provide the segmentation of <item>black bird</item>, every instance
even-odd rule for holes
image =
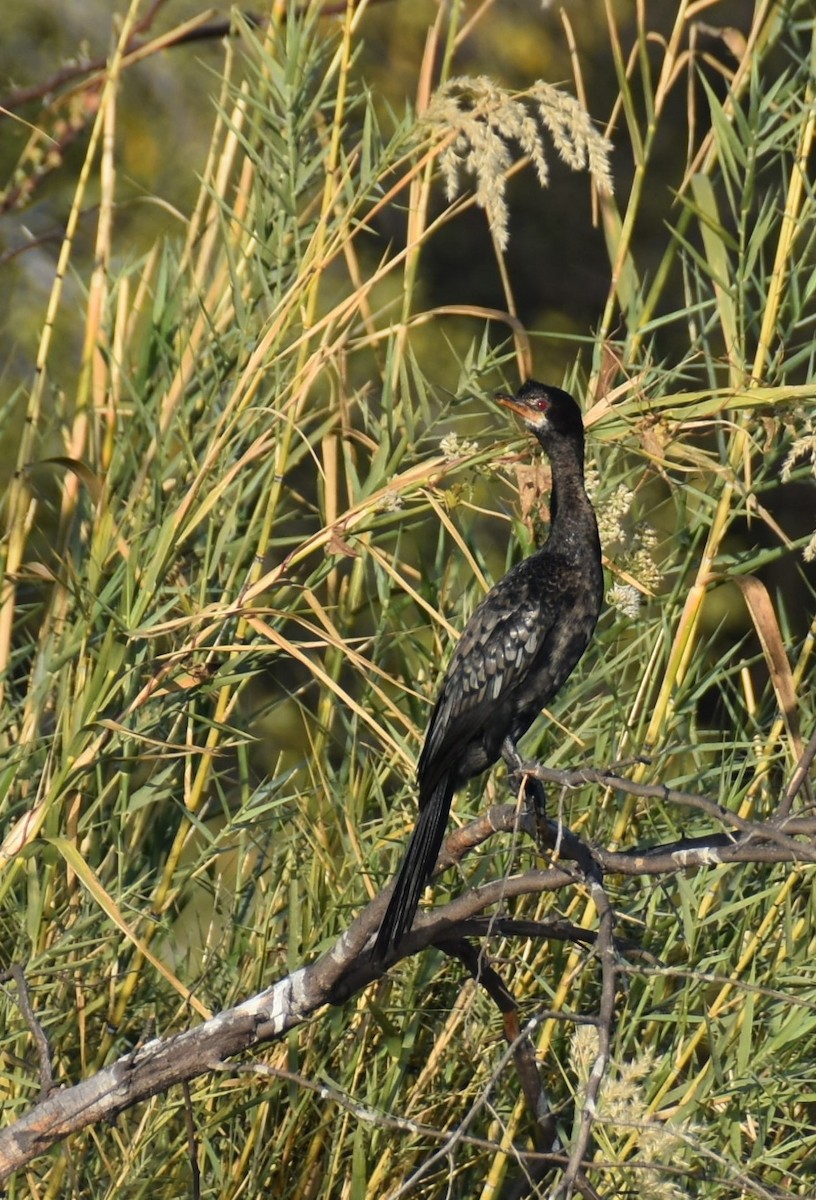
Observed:
[[[373,949],[375,959],[386,958],[411,927],[420,898],[432,872],[443,841],[453,794],[503,756],[513,773],[522,765],[517,743],[542,709],[558,692],[585,651],[597,621],[603,598],[601,552],[595,515],[584,486],[584,431],[580,408],[567,392],[529,379],[514,397],[499,394],[497,402],[519,414],[547,453],[552,470],[550,535],[542,548],[512,568],[484,598],[471,617],[452,655],[431,718],[418,765],[419,814]]]

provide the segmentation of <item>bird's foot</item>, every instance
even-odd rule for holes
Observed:
[[[552,833],[547,816],[546,793],[542,781],[528,775],[524,775],[524,796],[528,811],[533,818],[536,842],[540,851],[552,846]]]
[[[524,797],[527,807],[536,820],[537,825],[546,821],[546,793],[542,781],[521,771],[517,775],[523,781]]]
[[[537,843],[541,848],[552,843],[552,835],[546,815],[546,792],[542,781],[531,774],[520,754],[511,740],[507,738],[502,748],[502,754],[510,773],[510,786],[515,796],[523,795],[526,807],[533,818]],[[534,763],[529,765],[534,769]]]

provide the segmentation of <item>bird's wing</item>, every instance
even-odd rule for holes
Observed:
[[[496,718],[503,699],[528,680],[531,669],[554,625],[557,609],[546,587],[531,587],[530,575],[513,569],[489,592],[471,617],[452,655],[429,726],[419,764],[420,779],[429,783],[441,773],[455,767],[456,758],[491,719]]]

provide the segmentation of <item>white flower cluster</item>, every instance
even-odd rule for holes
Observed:
[[[619,581],[615,581],[607,593],[607,599],[610,605],[632,620],[636,619],[639,613],[641,605],[641,594],[633,585]]]
[[[378,511],[385,512],[392,512],[397,511],[404,507],[404,500],[401,494],[395,489],[387,489],[380,498],[376,506]]]
[[[619,484],[612,493],[601,500],[596,495],[599,482],[598,471],[588,470],[586,476],[586,489],[595,507],[601,543],[608,556],[624,571],[649,591],[656,591],[661,582],[662,574],[653,554],[658,538],[657,532],[647,521],[634,521],[630,515],[635,495],[625,484]],[[640,609],[641,593],[637,588],[627,582],[617,581],[610,588],[607,598],[610,604],[628,617],[634,619]]]
[[[452,460],[469,456],[477,452],[478,446],[475,441],[461,438],[452,432],[442,438],[440,442],[440,449],[446,460]]]

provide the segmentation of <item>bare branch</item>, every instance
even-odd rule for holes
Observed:
[[[808,780],[808,775],[816,755],[816,730],[814,730],[800,757],[780,806],[780,816],[787,816],[794,801],[799,791],[806,787]]]
[[[34,1039],[37,1049],[39,1059],[41,1088],[39,1099],[43,1099],[49,1095],[54,1086],[54,1082],[51,1062],[52,1056],[51,1046],[41,1024],[37,1018],[33,1006],[23,967],[19,964],[13,964],[8,970],[0,975],[0,984],[13,979],[17,987],[19,1006]]]
[[[615,1016],[615,1002],[617,990],[617,968],[614,938],[614,914],[603,886],[602,879],[596,874],[588,877],[587,882],[599,919],[599,928],[595,950],[601,962],[602,987],[597,1024],[599,1039],[598,1051],[589,1076],[581,1109],[580,1123],[567,1167],[559,1184],[552,1194],[554,1200],[569,1199],[580,1186],[583,1161],[588,1155],[593,1123],[597,1112],[600,1090],[610,1062],[612,1033]]]
[[[570,789],[594,783],[647,799],[657,799],[669,803],[694,808],[716,818],[727,826],[764,841],[772,842],[807,861],[816,861],[816,847],[803,845],[792,838],[789,833],[814,833],[816,822],[800,825],[784,815],[762,822],[745,819],[711,798],[670,788],[661,784],[642,784],[623,778],[612,771],[587,768],[565,771],[555,770],[536,763],[525,764],[524,771],[532,777],[559,784]],[[810,742],[802,759],[806,773],[809,763],[805,760],[811,747]],[[816,755],[816,735],[814,735],[810,760]],[[793,780],[798,780],[797,788],[801,786],[800,771],[798,766]]]
[[[534,1058],[529,1060],[529,1033],[520,1029],[513,995],[479,952],[464,940],[469,936],[512,936],[558,938],[590,946],[601,963],[601,999],[597,1015],[589,1018],[560,1012],[559,1018],[598,1026],[600,1049],[586,1089],[579,1128],[558,1195],[595,1194],[584,1175],[597,1097],[609,1059],[618,972],[625,968],[616,955],[633,950],[630,944],[614,940],[614,916],[603,886],[604,873],[653,876],[727,863],[816,862],[816,818],[777,816],[767,821],[744,821],[712,800],[658,786],[634,784],[608,771],[557,772],[532,764],[529,773],[571,787],[593,783],[702,809],[733,830],[651,847],[616,852],[589,844],[556,821],[543,821],[515,804],[496,805],[448,838],[435,870],[441,872],[498,832],[521,832],[535,841],[543,831],[552,865],[474,887],[441,908],[418,913],[413,929],[400,946],[394,961],[435,945],[455,954],[490,992],[505,1018],[509,1057],[515,1057],[545,1148],[536,1147],[540,1164],[562,1164],[540,1083]],[[262,1043],[276,1041],[327,1004],[340,1004],[381,975],[384,966],[372,963],[368,949],[389,899],[390,886],[370,903],[323,957],[283,978],[259,994],[192,1029],[140,1045],[91,1078],[54,1091],[49,1043],[34,1012],[21,968],[13,968],[6,977],[17,981],[22,1009],[38,1047],[43,1098],[28,1113],[0,1132],[0,1181],[72,1133],[115,1116],[151,1096],[222,1066],[228,1059]],[[564,921],[540,922],[512,918],[505,910],[511,899],[577,885],[587,888],[599,915],[598,930],[585,930]],[[810,763],[806,751],[787,792]],[[195,1136],[190,1125],[191,1156],[195,1155]],[[489,917],[479,915],[496,906],[500,910]],[[440,1153],[451,1152],[448,1141]]]
[[[516,1000],[487,959],[483,949],[478,949],[465,938],[439,944],[440,948],[458,958],[468,970],[476,982],[486,990],[502,1013],[506,1040],[511,1048],[527,1106],[533,1120],[533,1129],[536,1148],[544,1152],[555,1152],[561,1149],[555,1120],[538,1066],[534,1047],[528,1031],[521,1028]]]

